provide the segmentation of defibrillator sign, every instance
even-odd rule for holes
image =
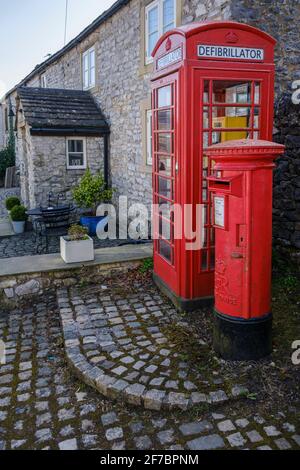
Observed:
[[[200,44],[198,47],[198,57],[203,58],[208,58],[231,59],[253,61],[260,61],[264,60],[264,49],[241,47],[226,46],[214,45],[204,45]]]

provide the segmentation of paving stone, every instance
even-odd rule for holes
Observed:
[[[264,429],[265,433],[269,436],[271,437],[278,436],[282,433],[274,426],[265,426]]]
[[[71,440],[66,440],[59,443],[59,449],[63,451],[68,451],[77,450],[78,448],[77,444],[77,440],[75,439],[69,439]]]
[[[275,439],[275,443],[277,447],[281,450],[287,450],[291,448],[291,446],[288,441],[284,438],[279,438],[281,439]]]
[[[27,443],[26,439],[20,439],[18,440],[12,440],[11,443],[11,449],[13,450],[18,449],[23,446]]]
[[[147,391],[144,396],[144,405],[146,409],[155,410],[159,411],[161,409],[163,401],[166,395],[166,392],[155,389],[153,389]]]
[[[292,424],[288,423],[284,423],[282,426],[283,429],[288,432],[293,433],[295,432],[295,426]]]
[[[210,430],[213,428],[212,424],[207,421],[200,421],[198,422],[193,422],[181,425],[179,428],[181,432],[184,436],[187,436],[195,434],[199,434]]]
[[[299,447],[300,447],[300,435],[295,434],[295,435],[292,436],[292,438]]]
[[[269,446],[267,445],[266,445],[262,446],[260,446],[255,449],[256,450],[269,451],[273,449]]]
[[[228,400],[228,398],[226,394],[223,390],[217,390],[219,391],[214,391],[209,393],[209,396],[212,403],[216,403],[226,401]]]
[[[240,432],[238,432],[230,435],[226,436],[226,438],[232,447],[241,447],[245,445],[247,441],[242,435]]]
[[[45,429],[41,429],[37,431],[36,430],[35,436],[38,443],[42,443],[46,441],[48,441],[52,439],[52,433],[51,429],[47,428],[43,428]]]
[[[261,435],[255,430],[253,430],[246,433],[248,437],[252,443],[256,443],[262,441],[263,439]]]
[[[167,400],[168,404],[171,409],[177,407],[183,410],[186,410],[188,406],[188,399],[185,395],[185,394],[174,392],[170,392],[168,395]]]
[[[142,436],[134,438],[134,442],[136,447],[136,450],[149,450],[151,449],[153,444],[152,443],[151,438],[150,440],[149,436],[145,435],[146,436]]]
[[[130,404],[137,405],[141,405],[142,401],[142,397],[145,390],[146,389],[144,385],[135,383],[131,385],[126,388],[124,393],[127,397]]]
[[[123,432],[122,428],[118,427],[114,427],[116,428],[110,428],[106,430],[105,435],[107,440],[110,441],[111,441],[123,438]]]
[[[245,428],[249,425],[249,421],[246,419],[237,419],[235,422],[237,426],[243,429]]]
[[[187,447],[191,450],[212,450],[219,449],[225,447],[225,445],[224,441],[221,436],[220,436],[216,434],[200,437],[191,441],[187,442]]]
[[[117,422],[118,420],[118,418],[115,412],[110,412],[101,416],[101,419],[103,426],[108,426]]]
[[[167,423],[167,419],[161,418],[157,419],[153,419],[151,420],[152,424],[154,427],[155,428],[159,428],[159,429],[163,428],[166,424]]]
[[[144,426],[142,422],[135,422],[137,423],[133,423],[129,424],[129,426],[131,430],[134,434],[140,433],[144,428]]]
[[[172,429],[167,429],[169,430],[160,431],[157,435],[158,441],[159,439],[160,444],[165,445],[173,442],[174,438],[174,430]]]
[[[227,420],[219,422],[218,421],[217,427],[218,425],[218,429],[222,432],[229,432],[235,430],[236,428],[232,422],[233,421]]]

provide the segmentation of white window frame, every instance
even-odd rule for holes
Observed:
[[[86,169],[87,167],[87,151],[86,138],[84,137],[67,137],[66,140],[66,151],[67,169],[70,170],[75,170]],[[70,165],[69,163],[69,151],[68,142],[74,140],[79,140],[83,142],[83,165]],[[79,155],[79,152],[70,152],[71,153],[78,153]],[[80,154],[81,156],[81,151]]]
[[[152,116],[153,114],[151,109],[147,109],[149,110],[146,110],[146,165],[151,166],[152,166],[153,162],[152,153],[153,155],[153,146],[152,125]]]
[[[40,77],[40,84],[41,88],[47,88],[47,78],[46,73],[43,73]]]
[[[158,8],[158,38],[163,35],[163,5],[165,0],[155,0],[145,7],[145,65],[149,64],[153,62],[153,57],[148,55],[149,41],[148,18],[149,13],[153,8]],[[173,0],[174,14],[174,27],[176,27],[177,11],[177,0]]]
[[[87,90],[92,88],[95,87],[96,79],[96,58],[95,45],[87,50],[82,54],[82,82],[83,90]],[[88,69],[87,67],[88,75],[88,82],[86,85],[85,80],[85,60],[87,56]],[[94,60],[93,75],[92,73],[91,60],[91,56],[92,52],[94,55]]]

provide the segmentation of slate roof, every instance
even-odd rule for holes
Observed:
[[[25,119],[27,123],[31,128],[31,134],[56,135],[101,135],[109,133],[109,127],[100,109],[97,105],[92,96],[88,91],[43,88],[19,87],[17,92],[20,99]]]

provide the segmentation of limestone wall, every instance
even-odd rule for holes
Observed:
[[[21,195],[25,205],[30,208],[36,207],[38,205],[46,205],[48,202],[48,195],[51,190],[55,196],[62,192],[65,196],[66,200],[72,201],[71,191],[86,171],[82,169],[79,170],[67,169],[66,144],[66,137],[31,136],[28,128],[19,130],[19,135],[23,134],[23,138],[18,139],[18,157],[20,161],[20,175]],[[90,137],[86,137],[87,159],[87,164],[93,173],[103,169],[104,159],[104,147],[102,138]]]

